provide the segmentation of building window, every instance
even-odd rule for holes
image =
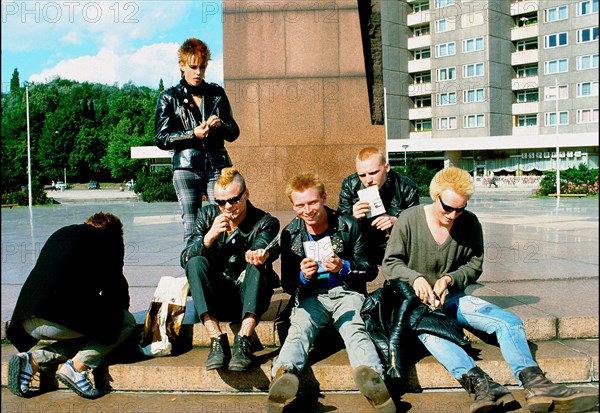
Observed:
[[[464,90],[463,93],[463,103],[468,103],[483,102],[485,98],[484,93],[484,89],[482,88],[477,88],[479,89],[474,89]]]
[[[445,93],[438,93],[437,96],[437,105],[440,106],[452,105],[456,104],[456,92],[449,92]]]
[[[597,0],[587,0],[583,1],[580,1],[577,5],[577,16],[582,16],[584,15],[598,13],[599,9],[599,1]]]
[[[482,37],[479,37],[475,38],[467,39],[463,40],[463,53],[467,53],[477,51],[479,51],[484,49],[484,38]]]
[[[484,72],[484,64],[482,63],[475,63],[477,64],[472,64],[464,65],[463,68],[463,78],[474,77],[483,76]]]
[[[457,127],[457,120],[456,116],[451,116],[447,117],[441,117],[437,118],[437,129],[439,130],[443,130],[456,129]]]
[[[534,76],[538,76],[538,68],[537,64],[531,64],[527,65],[517,66],[515,69],[517,78],[521,78]]]
[[[430,50],[429,48],[425,48],[423,49],[419,49],[414,51],[414,60],[428,59],[431,57]]]
[[[600,67],[599,66],[598,61],[598,54],[594,54],[590,55],[587,55],[577,56],[577,70],[586,70],[596,68]]]
[[[419,97],[415,97],[414,100],[414,107],[416,108],[431,107],[432,99],[431,101],[431,96],[421,96]]]
[[[413,37],[417,37],[430,34],[430,28],[429,24],[422,26],[414,27],[412,31],[413,35]]]
[[[548,49],[549,48],[564,46],[568,44],[568,37],[567,32],[562,32],[564,33],[560,33],[552,34],[544,36],[544,48]]]
[[[455,0],[436,0],[436,8],[440,8],[455,4]]]
[[[421,12],[422,11],[429,10],[429,0],[428,0],[412,4],[413,13]]]
[[[516,122],[515,126],[520,127],[537,126],[537,115],[535,114],[527,114],[525,115],[518,115],[516,118]]]
[[[577,110],[577,122],[578,124],[583,123],[598,123],[599,121],[599,112],[598,108],[593,108],[595,109],[581,109]]]
[[[476,114],[472,115],[465,115],[463,118],[463,128],[469,128],[484,127],[484,115],[482,114]]]
[[[593,41],[598,40],[599,31],[599,27],[589,27],[591,28],[586,28],[578,30],[577,31],[577,43],[584,43]]]
[[[562,59],[552,60],[544,62],[544,74],[548,74],[563,73],[568,71],[568,61],[567,57]]]
[[[545,114],[545,126],[556,126],[557,124],[557,113],[555,112],[548,112],[546,113]],[[560,111],[562,112],[558,112],[558,125],[568,125],[568,111]]]
[[[445,43],[436,45],[436,57],[443,57],[448,56],[455,55],[455,42],[447,42],[449,43]]]
[[[432,120],[430,119],[420,119],[414,121],[414,131],[416,132],[431,131],[432,129]]]
[[[537,38],[532,38],[534,39],[528,39],[517,41],[515,44],[515,48],[517,52],[520,52],[528,50],[537,50],[538,48],[538,42]]]
[[[439,33],[444,32],[449,30],[448,25],[447,19],[441,19],[435,21],[435,29],[436,33]]]
[[[564,20],[568,18],[568,9],[567,5],[562,5],[564,6],[555,7],[544,10],[544,22],[548,23],[553,21]]]
[[[452,80],[456,78],[456,68],[454,67],[449,67],[447,68],[437,69],[437,81],[443,81]]]
[[[598,82],[596,81],[589,81],[591,82],[586,82],[578,83],[577,86],[577,97],[598,96]]]
[[[538,89],[529,89],[527,90],[521,90],[517,91],[516,96],[516,103],[538,102],[539,100],[539,93]]]
[[[546,86],[544,89],[544,100],[568,99],[568,85],[558,85],[558,97],[557,94],[557,86]]]
[[[428,72],[421,72],[415,73],[413,74],[414,84],[430,83],[431,81],[431,73],[427,71]]]

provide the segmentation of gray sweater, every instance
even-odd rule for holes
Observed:
[[[450,275],[454,279],[450,290],[463,290],[478,279],[482,272],[484,252],[482,227],[478,219],[474,214],[466,210],[456,218],[448,238],[442,245],[438,245],[434,239],[427,224],[424,205],[420,205],[408,209],[402,212],[392,230],[382,265],[382,270],[386,279],[399,279],[407,282],[412,286],[416,278],[423,275],[432,287],[439,278],[446,274]]]

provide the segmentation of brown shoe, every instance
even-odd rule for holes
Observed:
[[[390,396],[385,383],[381,376],[376,371],[370,367],[364,365],[357,367],[354,371],[354,380],[359,390],[369,401],[377,413],[396,413],[396,407],[394,402]]]
[[[523,385],[525,397],[528,409],[533,412],[569,412],[573,413],[586,411],[598,405],[599,399],[598,390],[591,390],[587,391],[568,387],[554,383],[547,379],[541,369],[537,366],[526,368],[519,373],[519,377]]]
[[[469,407],[469,413],[485,413],[498,410],[498,407],[506,407],[515,403],[515,399],[507,388],[495,382],[479,367],[474,367],[462,376],[462,380],[458,380],[469,393],[475,394],[475,399]]]
[[[293,373],[292,373],[290,368],[286,366],[282,366],[277,371],[275,376],[270,384],[267,405],[267,409],[269,413],[281,413],[287,401],[293,399],[296,395],[298,391],[299,383],[298,377]]]

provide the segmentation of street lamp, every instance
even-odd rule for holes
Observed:
[[[407,148],[410,146],[407,144],[403,144],[402,146],[404,150],[404,171],[406,174],[407,166]]]

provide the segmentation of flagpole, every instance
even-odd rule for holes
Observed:
[[[28,173],[28,197],[29,207],[31,211],[32,205],[32,190],[31,167],[31,153],[30,132],[29,109],[29,101],[28,86],[26,86],[26,114],[27,120],[26,118],[27,124],[27,143]]]

